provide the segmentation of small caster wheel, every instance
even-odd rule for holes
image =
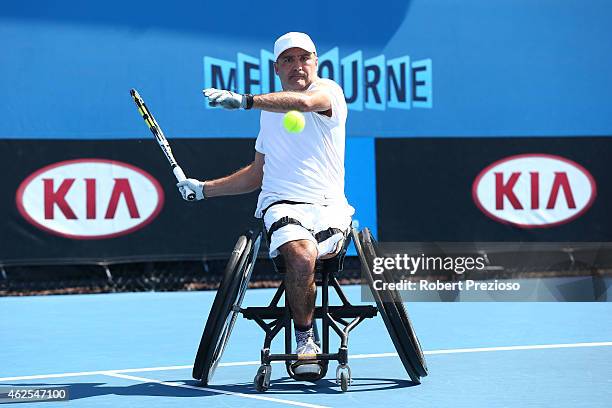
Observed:
[[[269,365],[261,365],[258,370],[256,375],[254,379],[254,384],[258,392],[264,392],[268,390],[270,386],[271,366]]]
[[[336,374],[336,383],[340,385],[342,392],[347,392],[351,382],[351,373],[349,365],[342,365],[342,364],[337,367]]]
[[[349,384],[349,380],[348,375],[344,372],[341,373],[340,382],[340,386],[342,391],[345,392],[348,390]]]

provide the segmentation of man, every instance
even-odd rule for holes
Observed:
[[[314,270],[316,260],[334,256],[341,247],[349,227],[354,210],[348,203],[344,194],[344,154],[347,107],[341,87],[331,80],[318,78],[317,72],[318,62],[315,45],[305,33],[290,32],[277,39],[274,46],[275,69],[284,91],[259,95],[244,95],[212,88],[203,91],[210,105],[227,109],[261,109],[260,131],[256,141],[254,162],[227,177],[203,181],[189,179],[177,184],[185,199],[184,186],[194,190],[198,199],[252,192],[261,187],[255,216],[263,219],[270,241],[270,257],[282,255],[286,266],[286,297],[291,309],[296,331],[297,353],[301,358],[294,366],[294,372],[299,375],[318,374],[320,367],[311,357],[321,352],[313,339],[313,318],[316,294]],[[283,114],[292,110],[302,111],[305,117],[305,128],[300,134],[290,134],[283,127]]]

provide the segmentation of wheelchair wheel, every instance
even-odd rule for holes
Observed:
[[[419,361],[416,367],[420,376],[427,376],[428,371],[423,351],[413,326],[406,309],[402,298],[399,291],[395,290],[386,290],[385,294],[391,297],[392,303],[398,308],[398,315],[402,321],[402,327],[406,328],[415,349],[416,355]],[[376,240],[372,237],[370,231],[366,227],[365,232],[367,233],[363,240],[370,242],[375,256],[379,253]],[[386,282],[393,282],[393,277],[390,271],[385,270],[383,273],[383,277]]]
[[[385,282],[391,282],[389,274],[374,275],[372,271],[374,259],[377,256],[375,242],[372,238],[369,230],[366,228],[360,234],[353,230],[354,242],[361,262],[363,274],[368,284],[396,350],[411,380],[416,383],[420,383],[420,378],[427,375],[427,368],[421,346],[405,308],[399,292],[388,290],[376,290],[374,286],[375,279]]]
[[[203,385],[207,385],[211,381],[217,366],[224,351],[239,313],[241,304],[247,288],[259,249],[261,232],[254,239],[254,233],[250,232],[239,237],[224,272],[224,274],[211,308],[197,352],[192,374],[194,378],[202,381]]]
[[[256,375],[254,379],[254,384],[258,392],[264,392],[268,390],[270,386],[271,369],[271,365],[261,365],[258,370]]]

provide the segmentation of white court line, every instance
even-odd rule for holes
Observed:
[[[167,386],[183,388],[201,391],[247,398],[255,399],[264,401],[311,408],[329,408],[324,406],[311,404],[276,398],[262,396],[262,395],[240,393],[203,387],[193,386],[172,382],[168,382],[152,379],[121,374],[111,372],[107,372],[103,375],[147,383],[155,383]]]
[[[448,349],[424,351],[424,355],[452,354],[482,352],[548,349],[576,348],[591,347],[603,347],[612,346],[612,342],[591,342],[589,343],[570,343],[539,345],[505,346],[496,347],[474,348]],[[37,375],[10,377],[0,377],[0,381],[13,381],[37,379],[58,378],[74,377],[123,373],[128,373],[158,371],[166,371],[186,369],[191,369],[193,365],[181,365],[177,366],[169,366],[125,369],[92,371],[52,374]],[[366,354],[350,355],[348,359],[359,359],[374,358],[395,357],[398,353],[381,353],[377,354]],[[219,363],[219,367],[259,365],[260,361],[244,361],[240,362]],[[282,362],[272,362],[275,363],[284,363]]]
[[[612,342],[594,342],[590,343],[568,343],[562,344],[540,345],[518,346],[504,346],[500,347],[478,348],[453,349],[429,351],[425,351],[424,354],[428,355],[447,354],[462,353],[485,352],[502,351],[525,350],[552,349],[570,348],[591,347],[599,347],[612,346]]]

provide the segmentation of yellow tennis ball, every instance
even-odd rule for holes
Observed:
[[[284,115],[283,121],[283,125],[287,132],[292,133],[298,133],[302,132],[305,126],[305,120],[304,116],[301,112],[293,110],[288,112]]]

